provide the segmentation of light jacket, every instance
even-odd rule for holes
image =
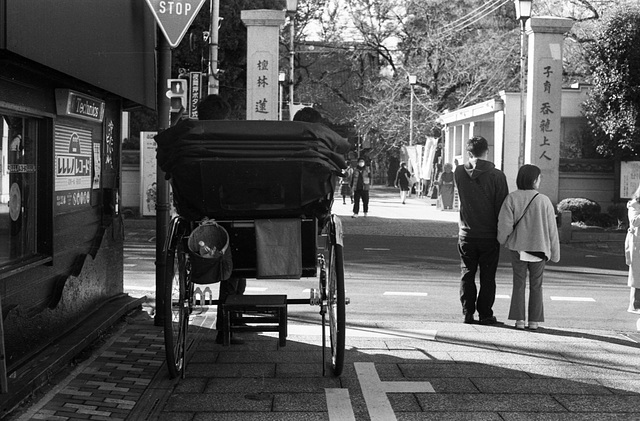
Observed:
[[[626,262],[629,267],[628,286],[635,288],[640,288],[640,238],[638,237],[640,228],[640,203],[636,200],[632,200],[627,203],[629,224],[629,228],[625,242],[625,254]]]
[[[363,190],[370,190],[371,179],[369,170],[366,166],[362,168],[358,167],[354,168],[353,174],[351,180],[351,186],[354,191],[358,190],[357,189],[358,181],[359,177],[363,177]]]
[[[508,249],[516,251],[526,251],[543,252],[549,260],[557,263],[560,259],[560,245],[554,208],[549,198],[543,194],[539,194],[533,199],[538,192],[534,190],[518,190],[509,194],[501,207],[498,219],[498,242],[505,245]],[[514,225],[519,219],[520,221],[514,230]]]

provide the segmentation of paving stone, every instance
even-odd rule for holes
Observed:
[[[204,393],[238,393],[247,392],[256,393],[260,392],[267,393],[308,393],[319,392],[324,393],[324,389],[329,388],[340,388],[340,380],[335,378],[319,377],[310,381],[306,378],[293,378],[289,379],[267,378],[211,379],[206,388]]]
[[[583,396],[561,395],[556,395],[553,397],[571,412],[579,412],[583,413],[594,412],[634,412],[637,417],[640,413],[640,395],[619,395],[597,396]]]
[[[187,365],[187,376],[190,377],[240,377],[275,377],[276,364],[272,363],[259,363],[237,364],[231,364],[191,363]]]
[[[500,415],[502,420],[507,421],[605,421],[636,421],[639,419],[637,413],[630,412],[624,413],[597,412],[593,413],[547,413],[543,412],[537,413],[523,412],[525,413],[501,412]]]
[[[286,393],[274,394],[274,398],[273,411],[278,412],[288,412],[286,411],[301,412],[307,411],[314,412],[326,412],[327,410],[326,396],[324,392],[320,393],[294,393],[296,394]]]
[[[175,411],[182,412],[188,411],[197,412],[253,411],[266,412],[271,411],[273,400],[273,395],[269,393],[264,393],[261,395],[248,393],[244,394],[232,393],[207,393],[198,395],[190,394],[172,394],[163,410],[171,412]]]
[[[427,412],[447,412],[453,409],[475,412],[523,411],[528,412],[566,412],[566,408],[552,397],[546,394],[536,395],[525,395],[503,394],[491,395],[487,394],[415,394],[423,410]]]
[[[543,394],[545,393],[550,394],[558,393],[584,395],[611,395],[611,390],[594,382],[585,382],[553,378],[517,379],[483,378],[472,378],[471,380],[476,386],[481,393],[486,393]]]
[[[485,412],[453,412],[441,413],[420,412],[416,413],[400,413],[396,414],[397,418],[397,421],[471,421],[469,420],[478,421],[504,421],[502,417],[497,413]]]
[[[285,412],[253,413],[247,412],[225,413],[197,413],[192,421],[302,421],[330,421],[327,413],[323,412],[310,412],[304,411],[302,412],[293,412],[289,413]],[[173,421],[173,419],[167,419],[167,421]]]

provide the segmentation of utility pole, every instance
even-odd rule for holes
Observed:
[[[218,68],[218,42],[219,12],[220,0],[210,0],[210,17],[211,15],[210,24],[209,47],[208,85],[208,94],[219,94],[219,86],[217,78]]]
[[[164,326],[164,297],[166,264],[163,253],[169,221],[169,185],[161,168],[157,165],[156,194],[156,312],[154,319],[154,326]],[[166,94],[167,88],[166,84],[171,75],[171,47],[158,27],[156,40],[157,44],[157,97],[158,133],[170,127],[170,100]]]

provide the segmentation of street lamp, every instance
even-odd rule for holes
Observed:
[[[408,75],[408,79],[410,86],[410,126],[409,135],[410,135],[409,142],[410,147],[413,143],[413,106],[414,86],[417,81],[417,76],[415,75]]]
[[[525,65],[525,39],[526,35],[525,30],[526,21],[531,17],[532,0],[513,0],[515,5],[516,13],[516,17],[520,22],[520,39],[521,43],[520,48],[520,139],[518,165],[520,167],[524,165],[525,145]]]
[[[295,34],[294,29],[294,20],[297,10],[297,6],[298,0],[286,0],[287,8],[287,13],[290,19],[290,75],[289,98],[289,114],[290,120],[293,120],[294,90],[294,60],[295,56],[294,47],[294,38]]]

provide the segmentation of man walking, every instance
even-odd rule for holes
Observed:
[[[354,195],[353,210],[353,214],[352,218],[356,218],[358,216],[360,207],[360,201],[361,199],[365,218],[368,214],[369,198],[369,193],[371,181],[371,177],[369,169],[365,165],[365,161],[362,157],[357,160],[357,167],[354,169],[351,180],[351,188]]]
[[[508,186],[504,173],[496,168],[494,164],[488,161],[488,144],[485,138],[477,136],[468,140],[466,149],[469,156],[469,162],[456,168],[454,175],[455,183],[458,189],[460,201],[460,212],[458,249],[461,259],[462,274],[460,288],[460,297],[465,323],[474,323],[474,312],[478,311],[480,324],[493,325],[498,323],[492,309],[495,299],[496,284],[495,279],[499,258],[500,245],[497,240],[497,225],[499,212],[503,202],[508,193]],[[480,268],[480,288],[478,293],[475,282],[475,274]]]

